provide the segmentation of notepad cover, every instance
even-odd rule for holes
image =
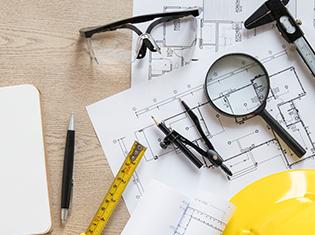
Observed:
[[[0,88],[0,190],[0,234],[11,235],[19,235],[42,234],[49,232],[51,228],[51,216],[46,169],[46,164],[40,102],[40,95],[38,90],[32,85],[20,85],[22,86],[4,87]]]

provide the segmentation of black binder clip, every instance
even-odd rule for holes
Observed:
[[[159,123],[155,121],[158,126],[166,136],[160,143],[160,146],[165,150],[169,145],[173,144],[177,147],[199,168],[204,164],[185,146],[189,146],[192,148],[202,156],[210,161],[211,164],[216,167],[220,167],[228,176],[232,176],[233,174],[225,164],[223,159],[217,152],[212,144],[207,137],[202,128],[198,118],[192,110],[188,106],[184,101],[181,101],[187,113],[194,123],[197,129],[205,143],[207,147],[207,150],[204,150],[174,130],[170,130],[170,129],[166,127],[164,123]]]
[[[281,34],[288,43],[295,45],[297,50],[299,54],[314,76],[315,76],[315,55],[314,51],[309,43],[304,36],[304,33],[300,27],[301,22],[298,21],[293,18],[286,6],[289,2],[289,0],[268,0],[255,12],[245,21],[245,28],[252,29],[271,22],[276,21],[276,25]]]

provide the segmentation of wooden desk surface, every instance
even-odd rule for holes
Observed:
[[[130,84],[130,66],[106,66],[96,67],[91,63],[84,44],[79,38],[78,30],[82,27],[97,25],[131,16],[132,12],[132,0],[126,0],[57,0],[53,1],[43,0],[30,0],[26,1],[12,0],[0,0],[1,9],[0,14],[0,86],[30,83],[35,85],[41,91],[43,119],[47,154],[48,171],[53,222],[53,231],[49,234],[56,235],[77,235],[85,230],[103,197],[113,178],[112,174],[94,131],[85,109],[87,105],[128,88]],[[61,184],[65,138],[70,112],[75,112],[77,127],[77,137],[75,169],[75,181],[72,213],[65,227],[60,226],[60,210]],[[129,217],[127,210],[122,201],[113,216],[104,234],[113,235],[120,234]]]

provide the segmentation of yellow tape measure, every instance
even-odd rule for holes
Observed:
[[[147,149],[139,143],[135,141],[131,149],[126,158],[113,182],[106,195],[97,212],[85,233],[81,233],[81,235],[100,235],[104,229],[109,219],[117,205],[129,181],[138,165],[144,154]]]

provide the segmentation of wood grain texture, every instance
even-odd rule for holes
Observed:
[[[132,12],[132,0],[126,0],[57,0],[53,1],[43,0],[30,0],[26,1],[18,0],[0,0],[1,7],[0,16],[0,86],[30,83],[35,85],[41,92],[43,119],[46,145],[51,204],[53,221],[53,230],[50,235],[77,235],[84,231],[89,223],[106,191],[113,179],[113,176],[99,144],[85,109],[86,105],[126,89],[130,86],[130,66],[126,65],[98,66],[91,62],[85,48],[85,44],[79,37],[78,30],[82,27],[104,24],[115,20],[131,16]],[[75,165],[75,181],[72,213],[65,227],[61,227],[60,222],[60,212],[61,184],[65,138],[70,112],[75,113],[77,127]],[[120,234],[129,217],[125,204],[121,202],[103,234],[114,235]]]

